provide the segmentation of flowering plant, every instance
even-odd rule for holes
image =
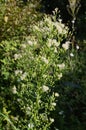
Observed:
[[[54,16],[45,16],[43,20],[42,20],[36,24],[30,27],[31,32],[29,36],[25,38],[25,40],[20,43],[20,41],[3,41],[0,45],[2,49],[1,50],[2,54],[0,58],[1,66],[1,71],[0,73],[2,77],[1,88],[0,100],[2,100],[5,102],[1,102],[2,108],[2,113],[4,114],[9,113],[7,115],[17,128],[21,129],[36,130],[47,130],[51,127],[50,126],[54,121],[54,120],[51,115],[51,112],[55,109],[56,105],[56,101],[58,100],[59,95],[58,91],[54,91],[56,81],[58,81],[62,78],[63,74],[64,71],[66,67],[65,65],[65,61],[62,59],[59,60],[61,54],[65,55],[65,49],[59,47],[64,38],[65,39],[67,38],[68,28],[62,23],[58,21],[56,21]],[[12,125],[11,127],[9,123],[7,120],[6,127],[8,127],[11,129]],[[5,108],[6,112],[4,113],[3,108]],[[3,94],[4,92],[4,96],[2,96]]]

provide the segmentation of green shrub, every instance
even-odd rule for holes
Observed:
[[[65,39],[67,38],[68,30],[68,29],[62,22],[61,24],[61,20],[57,21],[55,16],[48,16],[44,15],[46,16],[41,21],[34,25],[30,26],[30,35],[27,37],[20,44],[20,40],[12,40],[8,41],[6,40],[1,42],[0,45],[0,61],[1,65],[0,74],[0,90],[0,111],[4,116],[1,117],[0,126],[1,130],[10,129],[14,129],[14,126],[19,129],[26,130],[24,129],[31,130],[49,130],[51,125],[54,121],[53,117],[51,116],[51,112],[55,110],[57,100],[59,95],[58,90],[54,91],[56,81],[58,81],[62,78],[63,74],[65,71],[66,67],[65,63],[66,63],[65,53],[68,48],[68,44],[62,48],[60,46],[61,42]],[[54,15],[57,11],[57,9],[54,13]],[[6,116],[8,118],[3,118]]]
[[[27,3],[24,7],[20,2],[15,5],[15,1],[10,3],[2,4],[2,9],[0,15],[0,27],[2,24],[1,32],[0,30],[1,36],[0,41],[0,129],[3,130],[12,130],[10,129],[17,130],[15,129],[24,130],[53,130],[58,128],[61,130],[66,130],[70,128],[72,130],[76,129],[77,130],[85,130],[85,121],[84,123],[86,113],[85,110],[85,96],[86,96],[85,92],[86,88],[85,75],[85,69],[86,63],[85,58],[86,54],[80,51],[79,45],[73,46],[74,44],[69,41],[68,37],[69,33],[69,29],[63,24],[61,19],[57,19],[58,10],[56,8],[53,14],[55,15],[46,15],[38,22],[39,17],[33,12],[34,16],[30,17],[32,13],[28,10],[31,8],[31,3]],[[16,18],[18,23],[14,26]]]

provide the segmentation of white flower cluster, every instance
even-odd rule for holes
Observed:
[[[59,75],[58,73],[58,79],[60,80],[62,77],[63,76],[61,72]]]
[[[52,22],[53,24],[51,17],[48,17],[46,15],[44,20],[46,24],[47,22],[48,27],[50,27],[51,26],[52,28]]]
[[[20,79],[23,80],[26,78],[27,74],[25,71],[21,76]]]
[[[56,28],[59,34],[66,34],[67,32],[67,27],[63,26],[65,25],[60,22],[57,21],[52,24],[56,27]]]
[[[37,43],[37,38],[36,40],[34,36],[30,36],[32,37],[29,36],[27,37],[26,38],[26,43],[31,46],[38,44]]]
[[[31,109],[28,105],[26,108],[26,112],[28,116],[31,112]]]
[[[74,57],[74,54],[72,53],[69,54],[71,55],[69,56]]]
[[[21,44],[21,46],[24,50],[26,48],[26,44]]]
[[[52,118],[50,118],[50,122],[54,122],[54,119]]]
[[[44,85],[42,87],[43,92],[47,92],[49,89],[49,87]]]
[[[76,44],[76,49],[79,50],[79,46],[77,45]]]
[[[34,30],[39,31],[40,31],[40,28],[36,25],[34,25]]]
[[[49,17],[45,16],[44,22],[47,23],[48,27],[52,29],[54,27],[55,27],[59,34],[66,34],[68,30],[67,26],[66,28],[65,26],[62,22],[62,20],[60,18],[58,23],[58,21],[53,21],[51,17]]]
[[[70,45],[70,41],[66,41],[62,46],[65,50],[68,50]]]
[[[22,74],[24,72],[21,70],[15,70],[15,74],[17,77],[18,74]]]
[[[33,129],[34,125],[33,123],[29,123],[28,125],[28,129]]]
[[[50,104],[53,106],[56,106],[56,103],[54,102]]]
[[[64,63],[56,65],[60,68],[58,69],[62,69],[61,70],[65,68],[65,64]]]
[[[43,62],[44,61],[47,65],[49,62],[47,58],[46,60],[46,58],[42,56],[41,58]]]
[[[14,59],[16,60],[22,58],[22,55],[20,54],[14,54]]]
[[[58,43],[56,39],[48,39],[47,44],[48,47],[54,46],[57,47],[60,45],[59,41]]]
[[[53,15],[49,16],[45,15],[44,19],[40,22],[37,23],[39,24],[37,24],[32,27],[34,32],[37,33],[35,32],[40,32],[38,33],[37,34],[47,37],[47,36],[52,39],[53,39],[53,35],[56,35],[58,37],[58,41],[62,39],[62,36],[66,35],[64,36],[66,36],[68,32],[68,27],[64,25],[66,24],[63,24],[61,19],[58,19],[58,22],[55,18],[55,16],[51,16]],[[55,42],[56,46],[58,46],[56,39],[53,40],[56,40],[52,42]],[[52,36],[53,31],[54,33]]]
[[[21,80],[24,80],[26,78],[27,74],[25,71],[24,74],[22,70],[15,70],[15,75],[20,77]]]
[[[17,93],[17,90],[15,84],[12,89],[12,93],[15,94]]]
[[[54,93],[55,97],[59,97],[59,93],[55,93],[55,95]]]

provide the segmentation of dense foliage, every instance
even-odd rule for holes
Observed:
[[[86,128],[86,92],[86,58],[85,60],[86,54],[86,39],[82,35],[83,40],[80,42],[80,37],[76,39],[76,32],[78,28],[75,30],[75,22],[73,25],[71,22],[71,30],[66,18],[66,22],[64,19],[62,15],[61,17],[62,11],[66,5],[70,4],[70,3],[58,0],[58,2],[54,1],[53,5],[53,10],[52,14],[45,14],[46,6],[49,7],[48,10],[51,9],[52,1],[44,0],[43,2],[39,0],[34,1],[34,0],[29,1],[27,0],[9,0],[5,1],[1,0],[0,3],[0,65],[0,130],[70,130],[85,130]],[[74,20],[75,16],[77,20],[77,17],[72,10],[73,15],[69,15],[69,19]],[[77,24],[81,29],[81,22],[79,17]],[[86,17],[83,13],[83,21],[85,21]],[[54,9],[57,5],[59,7]],[[47,5],[45,6],[46,1]],[[71,6],[69,9],[71,10]],[[63,22],[65,21],[65,25]]]
[[[14,0],[10,1],[12,2],[8,1],[7,3],[0,3],[0,41],[4,39],[5,39],[9,40],[10,38],[15,39],[24,39],[25,36],[29,35],[29,25],[34,23],[35,22],[40,18],[38,17],[41,17],[39,13],[36,10],[36,9],[39,3],[37,2],[35,2],[35,6],[33,1],[28,3],[27,2],[27,6],[22,3],[22,1],[18,1],[18,2]]]

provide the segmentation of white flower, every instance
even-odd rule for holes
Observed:
[[[54,22],[54,24],[53,24],[56,28],[57,29],[59,34],[62,34],[63,30],[63,28],[59,22]]]
[[[27,74],[26,72],[21,75],[21,80],[24,80],[26,78]]]
[[[62,19],[58,19],[58,20],[61,24],[62,20]]]
[[[45,21],[49,27],[52,26],[52,21],[50,17],[45,16]]]
[[[14,117],[13,117],[15,121],[18,121],[18,116]]]
[[[19,70],[15,70],[15,75],[18,75],[19,74]]]
[[[70,42],[68,41],[61,46],[66,50],[70,49],[69,48]]]
[[[19,98],[16,100],[19,102],[22,100]]]
[[[52,44],[56,46],[57,48],[60,44],[59,41],[58,43],[56,39],[52,39]]]
[[[27,42],[29,45],[33,45],[33,42],[29,40],[27,40]]]
[[[47,92],[49,89],[49,87],[44,85],[41,87],[43,88],[43,92]]]
[[[79,46],[77,44],[76,47],[77,51],[79,48]]]
[[[58,47],[60,45],[59,41],[58,43],[56,39],[48,39],[48,41],[47,46],[50,47],[53,45],[54,46]]]
[[[28,105],[28,107],[26,107],[26,113],[29,115],[31,113],[31,109]]]
[[[50,47],[52,46],[52,39],[48,39],[48,41],[47,46]]]
[[[53,44],[57,44],[57,43],[56,39],[52,39]]]
[[[55,93],[55,97],[59,97],[59,93]]]
[[[5,16],[4,19],[4,20],[7,24],[8,20],[8,16]]]
[[[75,20],[72,20],[73,25],[75,22]]]
[[[22,58],[21,54],[14,54],[14,59],[16,60]]]
[[[30,129],[34,127],[35,126],[31,123],[29,123],[28,125],[28,129],[29,127]]]
[[[56,65],[60,68],[58,69],[64,69],[65,68],[65,64],[63,63],[61,64]]]
[[[57,13],[58,12],[58,8],[55,8],[55,12]]]
[[[26,41],[26,43],[30,45],[31,46],[38,44],[37,43],[37,41],[33,35],[31,38],[31,41],[29,36],[28,38],[27,36]]]
[[[25,46],[27,45],[23,44],[20,46],[24,49],[27,47]]]
[[[15,75],[22,74],[23,73],[22,70],[15,70]]]
[[[38,31],[40,31],[40,28],[38,26],[34,25],[34,29]]]
[[[58,74],[58,79],[61,79],[62,77],[62,73]]]
[[[44,73],[43,78],[47,78],[47,74],[46,76]]]
[[[58,52],[56,47],[54,50],[55,54],[56,53]]]
[[[40,30],[45,34],[46,31],[47,35],[50,31],[50,28],[45,26],[46,27],[44,27]]]
[[[54,102],[50,105],[55,106],[56,106],[56,103]]]
[[[49,119],[51,120],[49,121],[54,122],[54,119],[52,118]]]
[[[12,93],[15,94],[17,93],[16,87],[15,85],[12,89]]]
[[[31,109],[28,105],[27,110],[31,110]]]
[[[44,57],[41,57],[43,61],[47,64],[50,63],[47,61],[49,60]]]
[[[69,56],[74,57],[74,54],[72,53],[69,54],[71,55]]]

